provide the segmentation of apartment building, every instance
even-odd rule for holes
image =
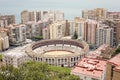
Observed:
[[[4,21],[5,27],[7,23],[7,25],[14,24],[15,24],[15,15],[0,15],[0,20]]]
[[[43,33],[43,39],[49,39],[50,38],[50,34],[49,27],[45,27],[45,29],[44,27],[42,31]]]
[[[86,19],[81,18],[79,17],[75,17],[75,19],[70,21],[68,21],[67,30],[69,30],[69,32],[68,32],[70,36],[73,36],[75,33],[76,31],[76,35],[77,34],[79,39],[84,39],[85,37],[84,33],[85,31],[85,27]]]
[[[21,23],[26,23],[30,21],[38,22],[39,20],[43,20],[41,21],[46,20],[50,20],[50,22],[52,22],[60,20],[64,20],[64,13],[60,11],[29,11],[25,10],[21,12]]]
[[[102,20],[106,19],[107,15],[107,10],[103,8],[95,8],[97,9],[89,10],[83,10],[82,13],[82,17],[88,19],[98,20]]]
[[[113,28],[114,32],[113,33],[113,45],[116,46],[120,43],[120,20],[119,19],[115,20],[117,19],[113,20],[105,20],[103,23],[107,25],[112,28]]]
[[[44,29],[47,28],[48,28],[49,24],[49,21],[45,20],[47,21],[37,21],[39,22],[30,21],[26,23],[26,37],[31,39],[32,38],[36,37],[37,36],[44,36],[44,33],[43,35],[44,31],[43,33]],[[49,33],[48,31],[47,35]]]
[[[114,29],[109,27],[110,26],[108,26],[104,24],[100,24],[100,25],[97,29],[96,34],[97,32],[96,37],[96,47],[98,47],[103,44],[107,44],[111,46],[112,48],[113,46],[113,37]]]
[[[120,19],[120,12],[107,12],[107,18],[110,19]]]
[[[96,31],[98,26],[99,28],[99,23],[97,21],[91,20],[87,19],[89,20],[86,20],[85,27],[85,32],[84,33],[85,37],[85,41],[86,41],[90,44],[91,44],[95,45],[96,43]]]
[[[19,45],[23,44],[26,40],[26,26],[22,24],[13,24],[15,25],[10,25],[5,28],[9,29],[8,33],[10,45]]]
[[[7,34],[8,32],[8,30],[4,28],[0,28],[0,51],[3,51],[9,48],[9,39]]]
[[[4,28],[8,25],[7,20],[0,20],[0,27]]]
[[[120,54],[117,55],[109,60],[107,61],[106,74],[106,79],[104,80],[120,80]]]
[[[49,26],[50,32],[50,39],[59,39],[65,36],[65,33],[66,29],[65,31],[66,27],[66,21],[58,21],[54,23]]]

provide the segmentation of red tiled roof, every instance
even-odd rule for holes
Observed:
[[[72,71],[73,74],[76,74],[80,76],[80,75],[91,76],[93,78],[100,78],[102,76],[104,69],[105,71],[106,61],[102,60],[88,58],[84,58],[79,62],[78,63]]]
[[[115,70],[119,70],[120,72],[120,52],[119,54],[109,60],[108,62],[114,65],[115,66]]]

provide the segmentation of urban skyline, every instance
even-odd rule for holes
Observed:
[[[100,0],[99,1],[87,0],[80,0],[82,1],[76,0],[72,1],[68,0],[61,0],[57,1],[53,0],[43,0],[45,1],[37,0],[28,0],[22,1],[13,0],[10,2],[7,0],[3,0],[5,1],[0,0],[0,58],[0,80],[30,80],[28,79],[35,80],[119,80],[120,78],[120,14],[119,5],[120,1],[116,0],[110,0],[112,1],[105,0],[104,2]],[[50,70],[50,66],[54,68]],[[59,70],[61,72],[56,71],[55,69]],[[56,67],[61,67],[61,71],[60,69]],[[65,71],[62,67],[66,68]]]
[[[98,1],[93,1],[83,0],[79,1],[79,0],[74,1],[72,0],[73,1],[63,0],[58,1],[52,0],[47,0],[43,1],[37,0],[31,0],[27,1],[29,0],[24,1],[22,0],[23,1],[12,0],[12,2],[10,2],[7,0],[0,0],[0,6],[1,4],[0,8],[1,14],[14,14],[16,17],[16,22],[19,23],[20,23],[20,15],[21,11],[26,10],[60,10],[64,12],[65,14],[65,19],[72,19],[76,16],[81,16],[81,11],[87,9],[92,9],[97,7],[104,8],[105,8],[110,11],[119,11],[119,3],[118,5],[119,1],[118,0],[114,0],[108,1],[110,0],[105,0],[104,2],[100,0]],[[113,4],[114,2],[114,6]],[[112,4],[112,8],[111,6]]]

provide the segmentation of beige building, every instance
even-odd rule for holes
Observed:
[[[107,18],[110,19],[120,19],[120,12],[107,12]]]
[[[8,30],[3,28],[0,28],[0,51],[1,51],[5,50],[9,48],[9,42],[8,35],[7,34]]]
[[[25,10],[21,12],[21,23],[25,24],[25,23],[29,21],[29,12],[26,10]]]
[[[8,24],[6,25],[15,24],[15,15],[0,15],[0,20],[6,21],[4,22]]]
[[[95,17],[95,11],[93,10],[83,10],[82,13],[82,18],[89,19],[94,19]]]
[[[106,20],[103,22],[107,25],[110,25],[108,26],[114,29],[113,36],[113,45],[116,46],[120,43],[120,20]]]
[[[103,8],[96,8],[95,10],[94,8],[96,20],[103,20],[107,18],[107,10]]]
[[[49,17],[50,21],[54,22],[55,21],[59,21],[64,20],[64,13],[60,11],[49,11],[48,16],[45,18]]]
[[[0,27],[4,28],[5,27],[8,25],[7,20],[0,20]]]
[[[85,37],[85,41],[86,41],[90,44],[94,44],[92,45],[96,44],[96,31],[98,26],[99,28],[99,23],[97,21],[91,20],[86,20],[85,27],[85,32],[84,33]]]
[[[70,37],[71,36],[73,36],[75,32],[75,22],[73,20],[69,20],[68,23],[69,23],[68,28]]]
[[[49,28],[50,27],[45,27],[47,28],[43,28],[42,33],[43,31],[43,39],[49,39],[50,35],[49,31],[50,33]]]
[[[50,39],[59,39],[65,36],[65,32],[66,30],[65,31],[66,27],[66,21],[59,21],[55,22],[49,26],[50,32]]]
[[[77,33],[79,39],[85,39],[85,33],[84,35],[85,29],[85,25],[86,19],[81,19],[83,18],[76,17],[74,21],[75,21],[75,30]]]
[[[115,38],[116,40],[116,44],[120,44],[120,21],[117,21],[116,24],[115,32],[116,32]]]
[[[83,19],[79,17],[74,17],[76,18],[72,21],[68,21],[69,25],[68,24],[67,28],[69,31],[69,35],[72,36],[76,33],[75,32],[77,33],[79,39],[84,39],[85,37],[85,32],[84,34],[85,28],[86,19]]]
[[[107,15],[107,10],[103,8],[95,8],[97,9],[89,10],[83,10],[82,13],[82,17],[88,19],[98,20],[102,20],[106,19]]]
[[[46,20],[50,20],[50,22],[52,22],[60,20],[64,20],[64,13],[59,11],[29,11],[25,10],[21,12],[21,23],[26,23],[30,21],[38,22],[38,21],[42,20],[42,21]]]
[[[18,45],[23,44],[26,40],[26,26],[22,24],[16,24],[12,25],[6,27],[10,30],[8,32],[10,44],[13,45]]]
[[[104,80],[120,80],[120,54],[117,55],[109,60],[107,62],[106,75],[106,79]]]
[[[43,17],[44,13],[43,11],[43,15],[41,11],[29,11],[25,10],[21,12],[21,23],[25,24],[30,21],[32,21],[36,22],[42,19],[42,15]]]

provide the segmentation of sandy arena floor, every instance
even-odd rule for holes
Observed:
[[[72,54],[72,52],[64,51],[52,51],[44,53],[46,55],[68,55]]]

